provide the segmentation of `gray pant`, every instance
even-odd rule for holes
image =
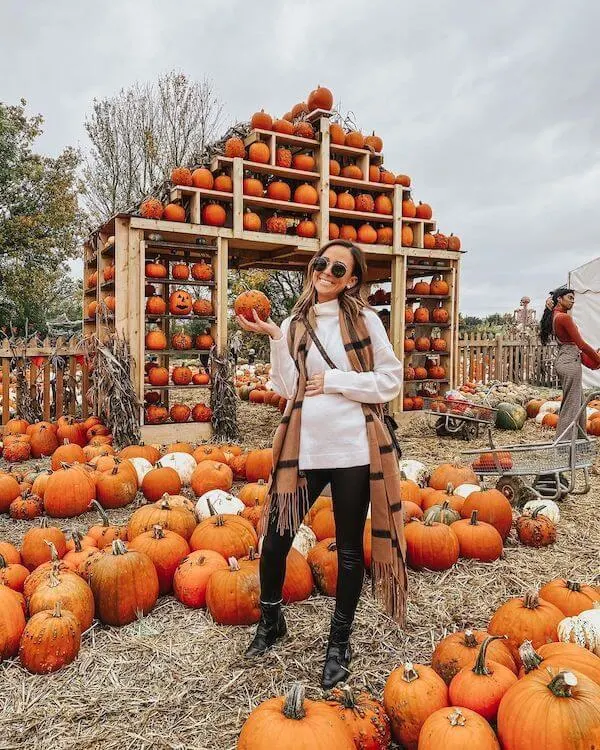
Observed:
[[[580,352],[577,346],[573,344],[560,344],[556,360],[556,371],[560,378],[563,392],[563,397],[557,427],[557,438],[561,435],[577,417],[583,403],[582,368]],[[579,423],[584,435],[586,430],[586,413],[583,409],[579,418]],[[571,429],[562,436],[561,440],[568,441],[573,437]],[[577,424],[572,428],[577,430]]]

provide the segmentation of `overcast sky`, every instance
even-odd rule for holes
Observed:
[[[87,148],[83,122],[94,98],[112,95],[136,81],[152,80],[160,73],[176,68],[195,78],[210,77],[225,104],[228,120],[245,119],[259,107],[279,116],[318,84],[329,86],[345,109],[352,109],[361,128],[383,135],[386,167],[413,176],[414,197],[431,203],[442,231],[459,234],[468,253],[463,258],[462,312],[469,314],[511,311],[526,293],[538,304],[549,289],[566,280],[567,271],[600,255],[599,201],[600,197],[600,3],[596,0],[555,1],[407,0],[230,0],[108,0],[92,2],[85,0],[0,0],[0,100],[10,103],[26,97],[31,112],[41,112],[47,122],[38,148],[54,155],[68,144]]]

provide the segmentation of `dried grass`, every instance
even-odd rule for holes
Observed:
[[[322,694],[318,687],[332,600],[319,596],[285,609],[290,635],[262,660],[247,664],[241,656],[254,628],[217,627],[205,612],[188,610],[171,597],[164,597],[145,620],[119,630],[95,625],[85,636],[78,661],[57,674],[44,677],[27,674],[15,660],[0,665],[3,688],[0,698],[0,746],[1,750],[89,749],[116,750],[162,748],[177,750],[233,750],[243,721],[253,707],[299,680],[307,684],[309,698]],[[359,606],[352,640],[355,654],[351,682],[380,695],[388,673],[404,659],[429,663],[434,644],[447,633],[468,623],[484,628],[495,607],[508,598],[559,575],[586,581],[598,578],[600,571],[600,477],[592,476],[592,492],[563,502],[557,544],[542,551],[521,547],[511,532],[503,559],[491,565],[462,560],[451,571],[409,573],[410,592],[407,629],[401,632],[373,603],[367,583]],[[405,455],[432,464],[453,458],[465,444],[458,440],[438,440],[422,415],[414,417],[398,429]],[[268,406],[243,404],[239,411],[244,445],[267,445],[280,416]],[[0,538],[19,542],[29,524],[1,517]],[[522,433],[497,434],[498,442],[534,442],[541,439],[540,430],[529,422]],[[64,526],[84,528],[96,519],[90,514]],[[110,513],[111,519],[126,519],[130,509]],[[469,446],[484,445],[482,439]]]

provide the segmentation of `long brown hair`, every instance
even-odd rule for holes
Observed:
[[[317,301],[317,296],[313,281],[314,263],[316,258],[320,257],[329,248],[333,246],[339,246],[349,249],[354,263],[352,274],[357,277],[358,281],[351,289],[343,289],[338,298],[340,308],[355,322],[362,310],[368,306],[364,298],[364,281],[366,277],[367,267],[364,253],[358,246],[348,240],[332,240],[323,245],[311,259],[308,265],[306,280],[304,288],[292,310],[292,317],[305,317],[309,315],[313,306]]]

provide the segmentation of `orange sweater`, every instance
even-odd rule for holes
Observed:
[[[555,311],[553,320],[554,324],[554,332],[559,342],[565,344],[575,344],[581,352],[587,354],[593,364],[591,369],[595,369],[600,366],[600,354],[582,338],[576,325],[571,316],[565,313],[559,311]]]

